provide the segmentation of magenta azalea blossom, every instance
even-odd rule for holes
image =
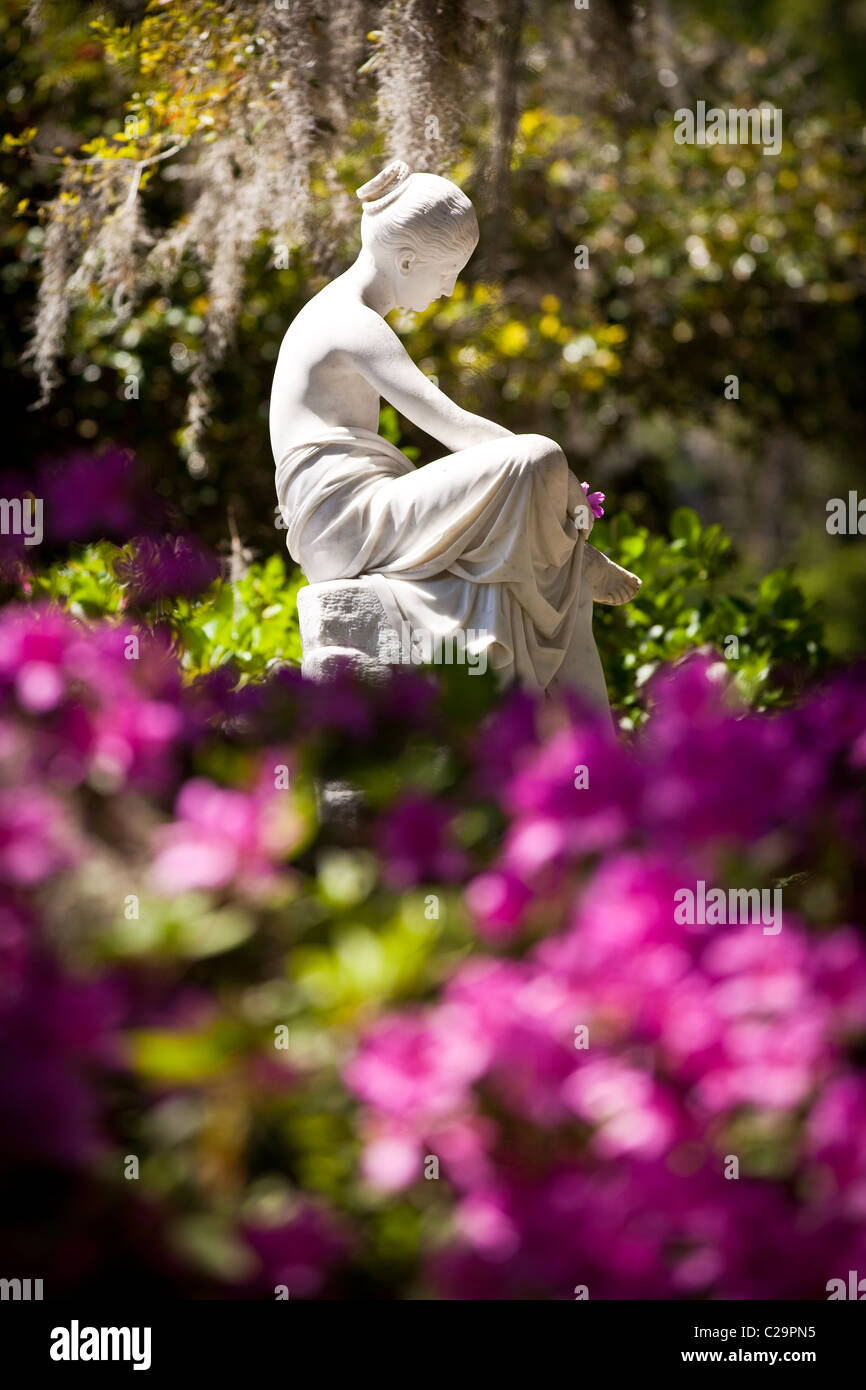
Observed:
[[[116,566],[118,577],[128,585],[131,603],[147,606],[162,598],[190,597],[199,594],[208,588],[219,575],[218,560],[193,537],[181,536],[140,539],[133,542],[132,558],[118,560]]]
[[[37,603],[0,612],[0,1094],[0,1163],[11,1179],[35,1164],[70,1195],[74,1229],[90,1229],[88,1194],[111,1192],[127,1233],[137,1205],[117,1177],[140,1151],[146,1232],[177,1226],[178,1244],[218,1268],[219,1287],[249,1297],[331,1298],[360,1287],[384,1296],[571,1300],[584,1285],[593,1299],[824,1299],[829,1280],[866,1267],[866,941],[862,926],[866,705],[863,672],[844,673],[774,715],[747,710],[704,654],[659,670],[648,686],[648,720],[627,742],[582,709],[511,693],[482,724],[448,714],[434,684],[404,675],[375,691],[350,675],[313,687],[295,670],[241,685],[232,669],[186,685],[165,642],[129,625],[84,622]],[[382,764],[383,746],[395,756],[351,825],[314,824],[315,784]],[[63,1238],[65,1214],[53,1195],[51,1239],[35,1232],[60,1288],[79,1270]],[[420,767],[419,752],[442,759],[448,794],[403,784],[393,768]],[[721,895],[725,916],[706,914],[707,889]],[[739,891],[755,915],[726,915]]]
[[[466,857],[454,842],[451,829],[453,818],[446,806],[432,797],[419,794],[408,794],[398,800],[382,819],[380,826],[380,840],[384,870],[389,883],[399,888],[439,878],[446,881],[458,879],[466,869]]]
[[[304,1299],[321,1296],[330,1272],[345,1256],[348,1245],[347,1237],[330,1213],[306,1203],[302,1208],[281,1221],[247,1222],[243,1230],[245,1241],[255,1257],[256,1269],[250,1281],[253,1287],[262,1289],[272,1299],[277,1289],[284,1290],[283,1297]]]
[[[184,784],[177,801],[175,822],[159,830],[153,867],[153,880],[159,891],[168,894],[199,890],[220,890],[233,883],[243,891],[255,894],[273,883],[276,866],[296,844],[301,832],[301,822],[282,792],[264,780],[254,792],[225,789],[204,778],[195,778]]]
[[[458,1108],[471,1082],[483,1072],[488,1056],[488,1045],[482,1030],[471,1016],[458,1008],[445,1006],[441,1012],[426,1016],[421,1013],[400,1015],[377,1023],[366,1036],[358,1053],[347,1066],[346,1076],[351,1087],[369,1103],[397,1118],[416,1120],[446,1115]]]

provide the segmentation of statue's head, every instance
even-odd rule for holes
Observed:
[[[361,229],[362,243],[392,282],[397,304],[406,309],[420,311],[436,298],[453,293],[455,281],[477,245],[479,234],[475,211],[469,199],[454,183],[437,175],[411,171],[403,161],[396,160],[356,191],[363,206]]]

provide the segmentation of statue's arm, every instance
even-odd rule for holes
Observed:
[[[485,418],[463,410],[425,376],[411,359],[397,336],[377,313],[365,310],[342,326],[343,348],[355,368],[375,390],[401,414],[453,452],[511,434],[509,430]]]

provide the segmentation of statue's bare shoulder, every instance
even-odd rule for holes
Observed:
[[[378,329],[400,342],[381,318],[335,281],[319,292],[295,317],[283,338],[274,376],[270,412],[272,441],[279,452],[330,425],[376,430],[379,410],[379,395],[358,369],[358,357],[373,351]]]
[[[413,174],[398,160],[357,192],[363,204],[360,254],[354,264],[310,300],[299,313],[285,334],[275,371],[270,410],[272,447],[278,460],[289,448],[334,426],[377,430],[380,398],[387,400],[402,416],[453,451],[510,434],[506,428],[462,409],[418,368],[385,317],[394,308],[420,313],[439,298],[448,298],[478,239],[477,221],[471,203],[457,187],[436,175]]]

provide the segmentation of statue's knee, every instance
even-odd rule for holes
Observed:
[[[518,437],[522,453],[528,467],[534,470],[542,470],[555,474],[567,472],[567,463],[563,451],[554,440],[539,434],[525,434]]]

